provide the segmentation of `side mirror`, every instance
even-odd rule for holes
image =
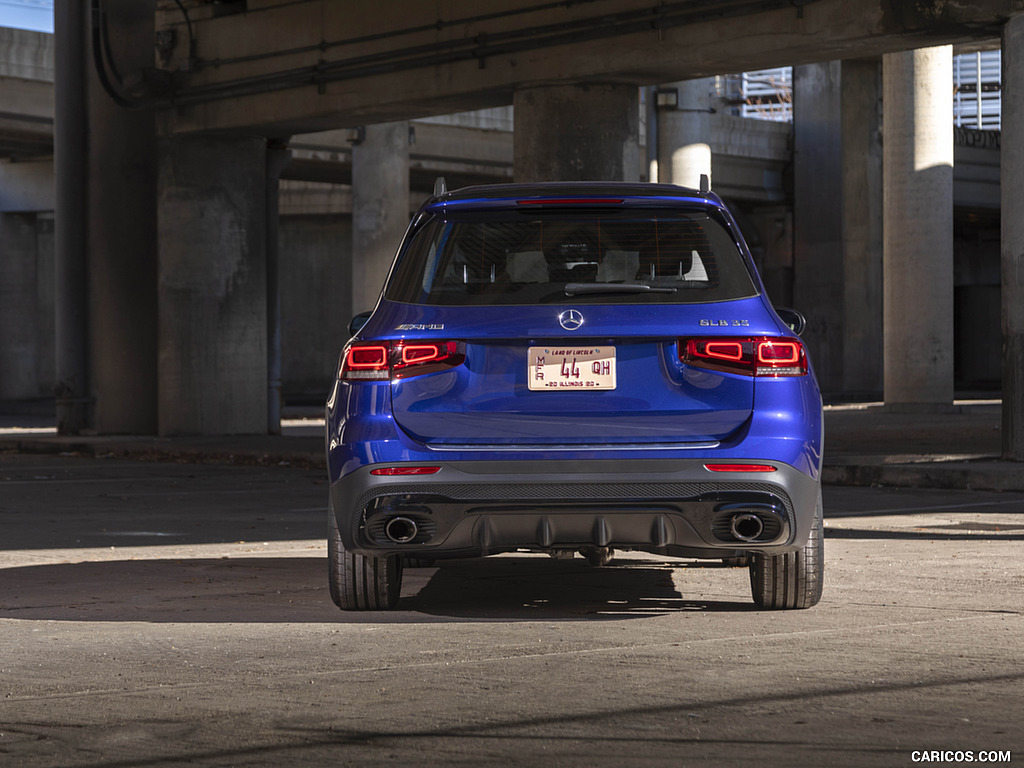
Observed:
[[[372,313],[371,311],[365,311],[354,316],[350,322],[348,328],[350,336],[354,336],[368,321]]]
[[[795,335],[801,336],[806,327],[806,317],[798,310],[786,307],[774,307],[776,313],[790,328]]]

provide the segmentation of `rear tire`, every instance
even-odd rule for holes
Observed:
[[[334,603],[343,610],[389,610],[395,608],[400,596],[402,576],[402,558],[397,555],[378,557],[369,557],[352,553],[345,549],[332,507],[328,515],[328,549],[330,594]]]
[[[823,517],[821,494],[819,489],[815,518],[807,543],[796,551],[780,555],[753,554],[750,566],[750,577],[752,596],[758,607],[765,609],[804,609],[817,605],[822,595],[824,568]]]

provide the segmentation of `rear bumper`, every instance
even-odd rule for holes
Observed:
[[[552,549],[605,546],[695,557],[724,557],[743,552],[784,552],[803,546],[813,525],[818,493],[817,481],[786,463],[758,461],[775,467],[775,472],[721,473],[708,471],[701,459],[639,459],[631,460],[469,461],[429,462],[441,469],[434,475],[402,477],[370,475],[374,465],[365,466],[331,485],[331,503],[346,549],[372,556],[399,553],[428,557],[476,556],[517,549]],[[744,514],[746,524],[738,534],[731,522]]]

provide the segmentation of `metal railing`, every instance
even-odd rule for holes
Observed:
[[[954,122],[957,127],[973,128],[981,130],[999,130],[1001,126],[1001,51],[995,50],[956,55],[953,60],[953,100]]]
[[[734,114],[744,117],[777,122],[791,122],[793,114],[792,95],[792,67],[782,67],[770,69],[758,70],[719,78],[720,95],[732,106]]]
[[[1001,53],[998,49],[954,55],[953,60],[953,76],[952,91],[954,124],[959,127],[987,130],[999,130],[1001,126]],[[748,118],[791,123],[793,114],[792,67],[782,67],[729,75],[720,79],[720,96],[733,106],[735,114]]]

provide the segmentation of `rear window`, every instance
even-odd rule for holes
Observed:
[[[705,213],[673,210],[634,209],[622,211],[495,211],[436,215],[417,230],[399,262],[386,294],[388,299],[406,303],[453,306],[564,303],[697,303],[755,296],[756,290],[735,242],[723,224]]]

